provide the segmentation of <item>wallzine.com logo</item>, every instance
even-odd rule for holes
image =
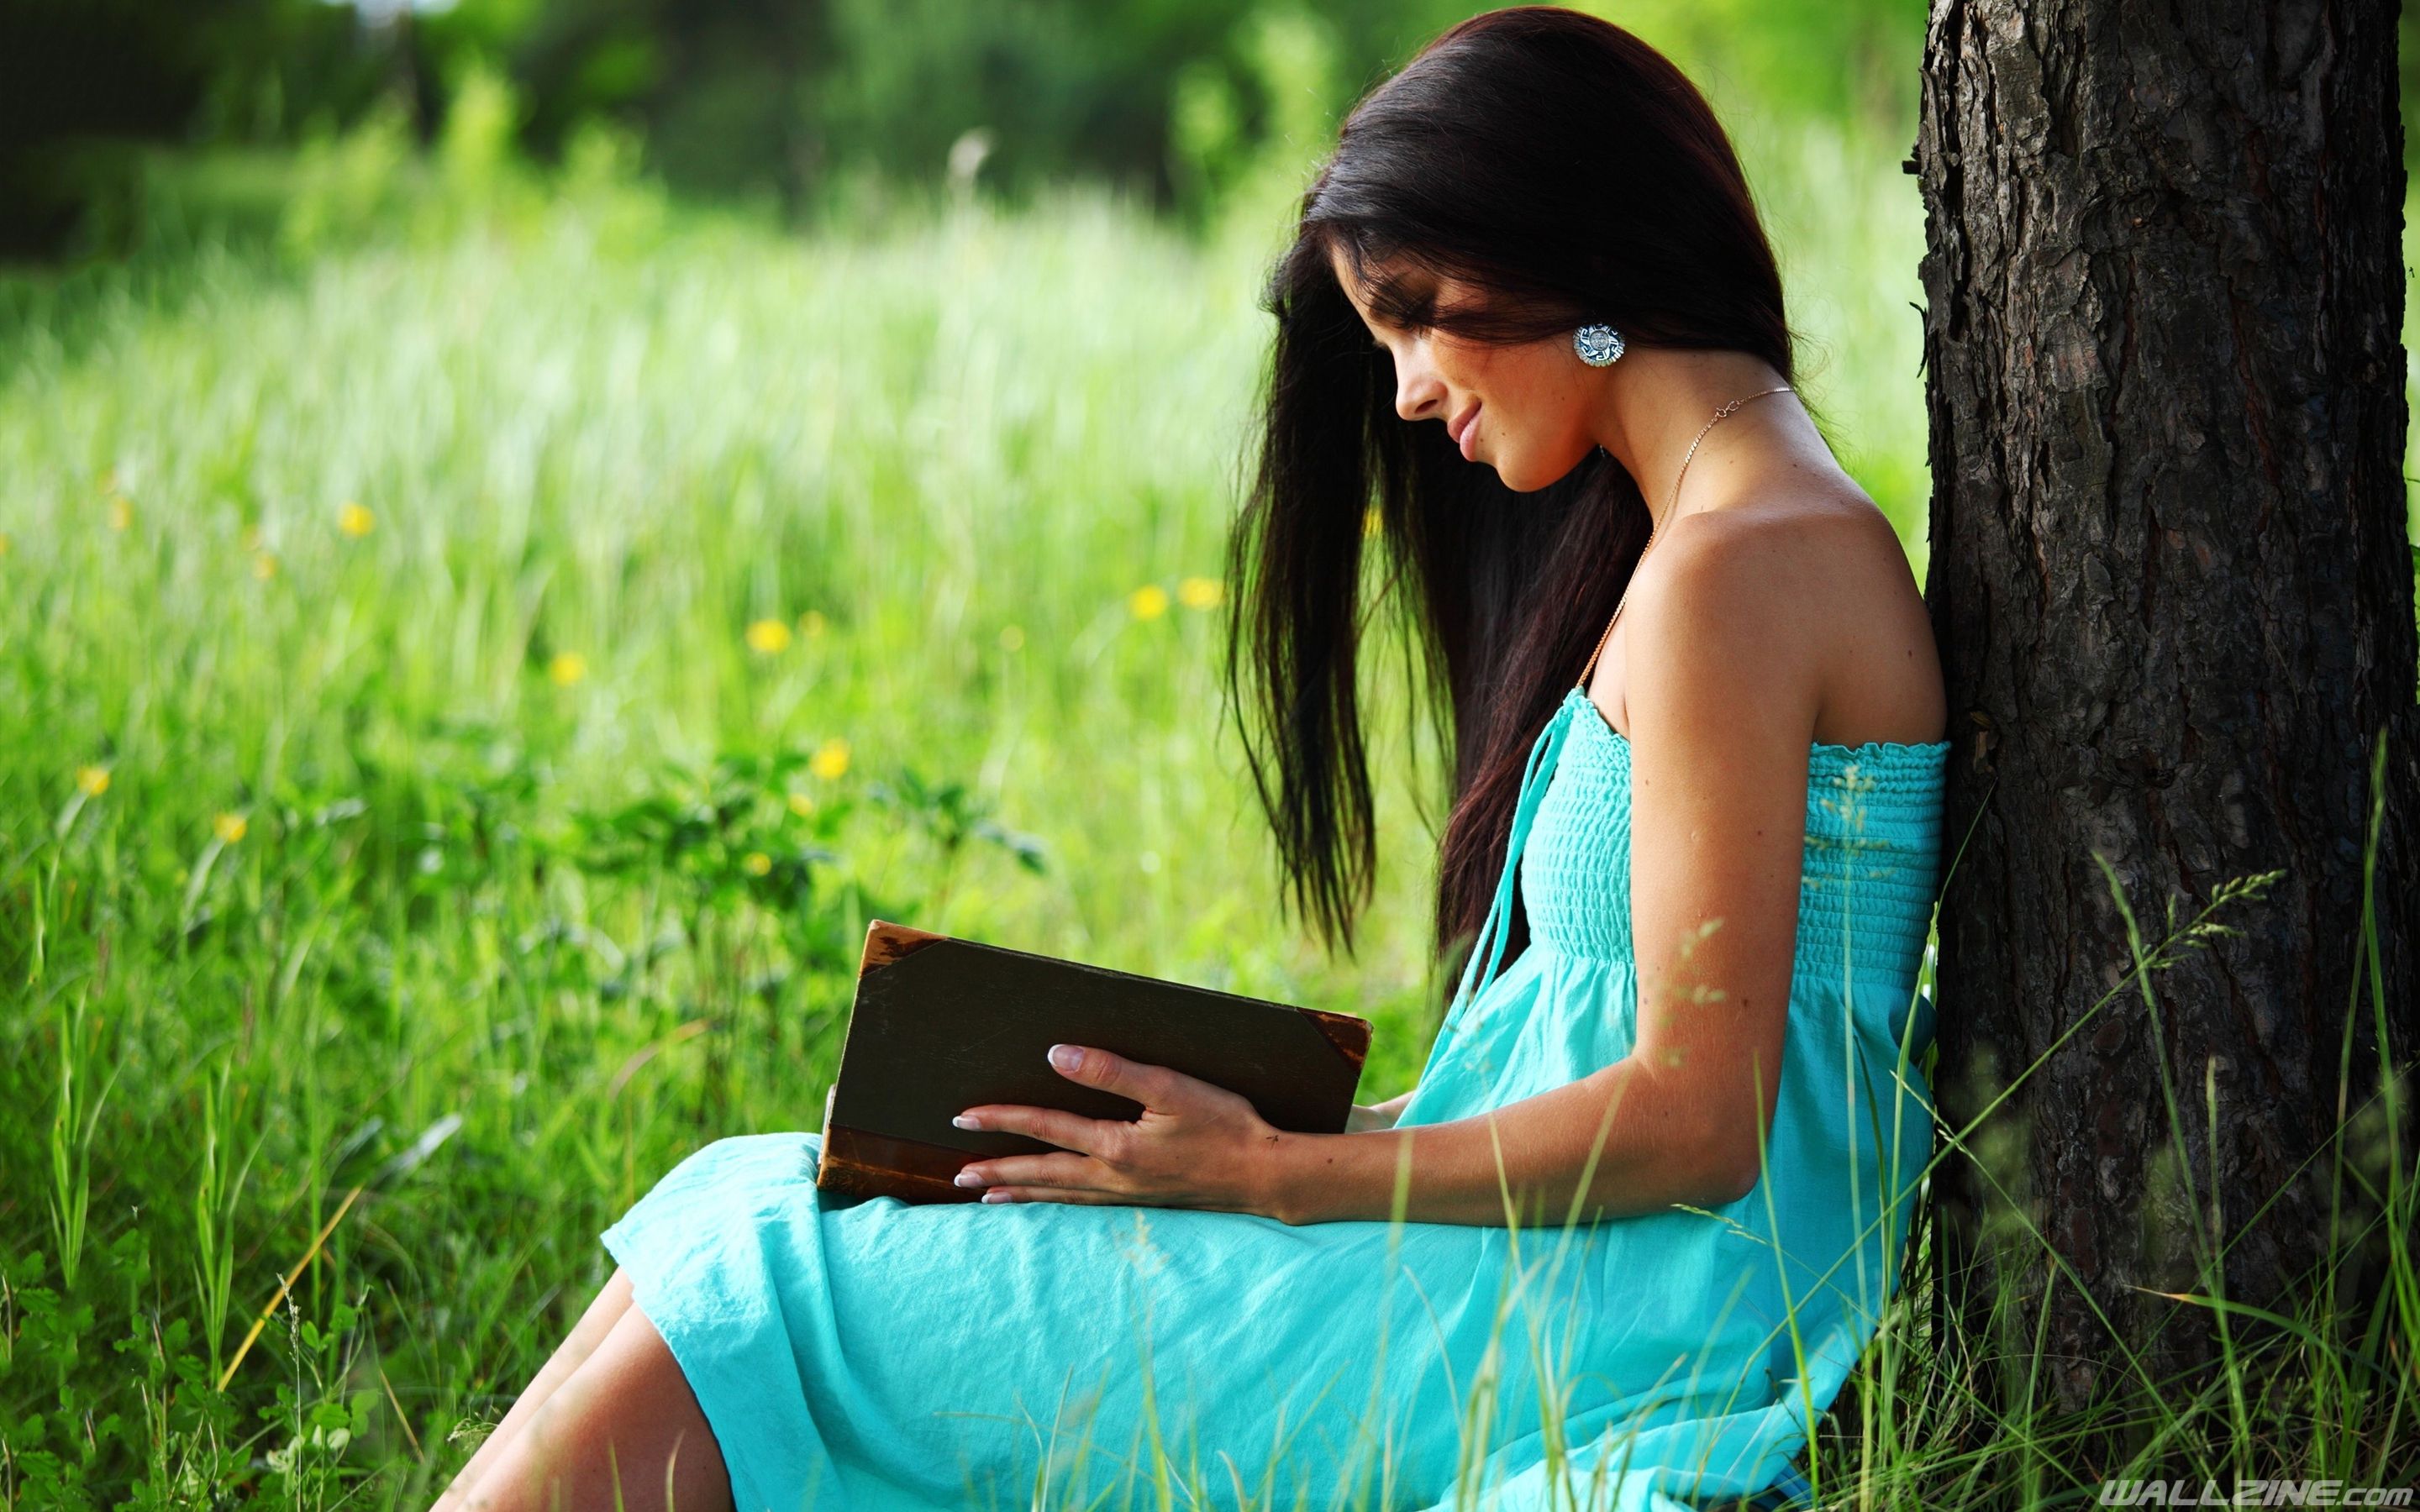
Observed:
[[[2413,1503],[2413,1487],[2356,1487],[2334,1479],[2238,1479],[2231,1495],[2207,1480],[2197,1488],[2183,1480],[2103,1480],[2099,1497],[2100,1504],[2124,1506],[2272,1506],[2410,1507]]]

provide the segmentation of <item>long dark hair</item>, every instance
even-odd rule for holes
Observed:
[[[1466,952],[1492,901],[1528,749],[1600,637],[1644,545],[1651,520],[1634,478],[1602,449],[1547,488],[1515,494],[1484,464],[1466,461],[1439,425],[1404,424],[1395,411],[1392,355],[1377,347],[1334,275],[1332,247],[1388,324],[1505,343],[1558,337],[1589,321],[1611,322],[1630,345],[1749,351],[1791,379],[1793,347],[1777,269],[1730,141],[1697,87],[1665,57],[1622,27],[1560,6],[1520,6],[1476,15],[1444,32],[1350,111],[1332,152],[1301,199],[1295,241],[1271,268],[1262,302],[1278,322],[1250,486],[1227,548],[1237,601],[1227,641],[1227,679],[1235,704],[1265,726],[1265,742],[1244,731],[1250,773],[1273,827],[1295,910],[1347,951],[1375,869],[1373,817],[1357,683],[1364,621],[1365,517],[1385,575],[1371,609],[1397,589],[1413,599],[1404,628],[1440,749],[1451,751],[1453,802],[1441,839],[1435,918],[1436,953]],[[1440,308],[1431,297],[1438,271],[1470,282],[1486,294],[1478,308]],[[1527,944],[1527,919],[1516,910],[1507,960]]]

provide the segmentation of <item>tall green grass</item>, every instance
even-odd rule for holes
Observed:
[[[1440,988],[1425,965],[1435,753],[1396,751],[1382,764],[1382,888],[1358,959],[1328,960],[1280,918],[1276,877],[1215,681],[1218,562],[1267,325],[1252,302],[1281,223],[1248,214],[1192,240],[1093,192],[1010,221],[974,201],[881,216],[861,235],[798,240],[743,218],[670,209],[593,143],[560,184],[535,185],[454,142],[437,184],[375,130],[289,164],[221,160],[160,200],[158,245],[130,266],[0,284],[0,680],[18,713],[0,748],[0,1506],[425,1504],[555,1343],[611,1267],[594,1236],[688,1149],[721,1134],[816,1125],[865,918],[876,916],[1376,1019],[1366,1101],[1402,1090],[1421,1063]],[[1895,149],[1816,131],[1746,141],[1811,347],[1804,385],[1838,421],[1842,455],[1919,551],[1924,481],[1915,275],[1921,221]],[[1895,1498],[1942,1470],[1912,1453],[1958,1396],[1920,1375],[1929,1346],[1905,1353],[1907,1412],[1850,1472]]]

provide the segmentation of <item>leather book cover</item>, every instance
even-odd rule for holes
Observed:
[[[869,926],[838,1072],[827,1099],[817,1187],[842,1196],[891,1196],[910,1203],[980,1200],[981,1190],[956,1187],[953,1178],[969,1160],[1059,1149],[1020,1134],[959,1130],[949,1121],[966,1107],[992,1102],[1054,1106],[1095,1118],[1132,1119],[1139,1103],[1063,1077],[1046,1059],[1049,1045],[1073,1042],[1172,1069],[1247,1096],[1266,1121],[1292,1132],[1336,1133],[1344,1129],[1371,1038],[1368,1021],[948,936],[876,919]]]

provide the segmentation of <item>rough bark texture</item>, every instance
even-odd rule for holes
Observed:
[[[2355,989],[2374,743],[2385,733],[2385,811],[2374,897],[2390,1060],[2409,1065],[2415,1042],[2420,783],[2412,556],[2406,540],[2403,165],[2393,4],[2120,0],[1934,0],[1928,33],[1916,172],[1927,209],[1925,341],[1932,486],[1929,592],[1954,716],[1946,850],[1957,855],[1940,910],[1941,1113],[1959,1131],[2013,1081],[2016,1088],[1933,1183],[1948,1279],[2013,1230],[2021,1248],[1998,1339],[2021,1357],[2043,1350],[2041,1381],[2065,1407],[2213,1354],[2210,1312],[2130,1288],[2209,1292],[2195,1234],[2221,1236],[2227,1297],[2273,1305],[2326,1256],[2334,1131],[2379,1094],[2378,1009]],[[2265,899],[2235,903],[2218,919],[2240,928],[2149,976],[2156,1014],[2132,981],[2127,927],[2094,854],[2112,868],[2149,948],[2230,879],[2283,869]],[[1967,1274],[1968,1327],[1978,1328],[1992,1276]],[[2376,1286],[2375,1266],[2337,1278],[2358,1297]],[[2352,1072],[2338,1073],[2350,1019]]]

